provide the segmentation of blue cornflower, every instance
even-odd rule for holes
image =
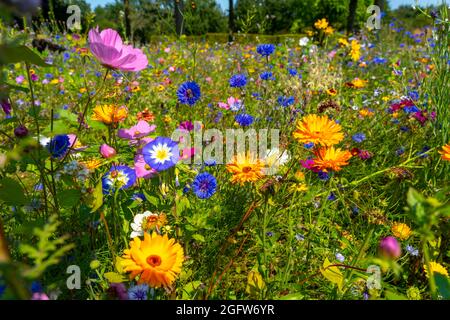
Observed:
[[[289,68],[288,71],[291,76],[296,76],[298,73],[299,72],[295,69],[293,69]]]
[[[33,281],[31,285],[31,289],[32,293],[41,292],[43,292],[43,288],[40,282],[38,281]]]
[[[265,234],[269,237],[272,237],[273,236],[273,232],[270,231]]]
[[[408,132],[410,130],[409,127],[405,126],[401,126],[400,129],[400,130],[404,132]]]
[[[209,166],[215,166],[216,164],[216,160],[214,159],[208,159],[204,161],[205,166],[211,167]]]
[[[414,248],[413,246],[409,245],[406,246],[406,250],[410,255],[414,256],[418,256],[419,254],[419,250]]]
[[[195,82],[185,82],[179,87],[177,91],[178,101],[182,104],[186,104],[192,106],[200,99],[201,95],[201,93],[199,85]]]
[[[131,199],[133,200],[137,200],[146,201],[146,198],[144,194],[142,193],[137,193],[133,194],[133,195]]]
[[[359,208],[357,206],[353,206],[355,207],[352,207],[352,214],[355,215],[359,213]]]
[[[68,150],[70,145],[70,141],[68,135],[57,135],[51,139],[46,146],[47,149],[53,158],[61,158],[65,155]]]
[[[262,44],[257,46],[257,53],[263,56],[263,57],[267,57],[274,53],[275,49],[275,45],[271,44]]]
[[[48,79],[52,79],[53,78],[53,74],[49,73],[47,73],[46,75],[45,73],[45,78]]]
[[[277,102],[278,100],[279,105],[284,106],[282,107],[287,107],[295,103],[295,98],[292,96],[287,97],[285,96],[279,96]]]
[[[418,92],[416,91],[410,91],[409,93],[408,91],[408,95],[413,101],[417,101],[418,100],[420,96]]]
[[[422,158],[427,158],[429,156],[426,152],[431,149],[430,148],[429,146],[424,146],[421,151],[416,154]]]
[[[4,293],[6,289],[6,285],[0,285],[0,299]]]
[[[329,179],[330,178],[328,173],[323,171],[322,171],[318,173],[318,178],[323,181],[328,181]]]
[[[174,166],[178,162],[179,158],[179,150],[177,142],[174,141],[169,138],[165,137],[157,137],[157,138],[144,146],[142,151],[144,158],[145,162],[152,168],[158,171],[163,171],[168,169]]]
[[[396,155],[398,156],[402,155],[405,151],[405,148],[404,147],[400,147],[400,148],[396,150]]]
[[[235,116],[235,120],[240,126],[245,127],[250,125],[253,123],[254,119],[251,115],[243,113],[242,113]]]
[[[216,178],[212,175],[206,172],[202,172],[204,173],[201,173],[196,176],[192,185],[193,192],[195,193],[198,198],[203,199],[207,199],[211,197],[216,191],[217,183]]]
[[[241,74],[237,74],[232,76],[229,81],[231,87],[240,88],[246,86],[247,82],[247,78],[245,75]]]
[[[67,52],[66,51],[63,55],[63,62],[65,62],[70,58],[70,54]]]
[[[363,133],[357,133],[352,136],[353,141],[358,142],[356,143],[360,143],[363,142],[366,138],[365,134]]]
[[[332,201],[336,200],[336,196],[334,192],[331,192],[328,197],[327,199],[330,201]]]
[[[378,64],[385,64],[387,61],[387,59],[380,57],[376,57],[373,59],[373,63]]]
[[[274,80],[275,78],[273,77],[273,73],[271,72],[266,71],[260,74],[260,79],[265,81],[270,80]]]
[[[312,142],[310,142],[303,145],[306,149],[312,149],[314,147],[314,143]]]
[[[128,289],[128,296],[129,300],[147,300],[147,294],[149,290],[149,288],[147,284],[143,284],[139,285],[133,286]]]
[[[125,189],[132,187],[136,180],[136,175],[135,170],[127,166],[121,165],[117,166],[113,165],[109,171],[103,175],[102,180],[102,185],[104,194],[109,194],[110,191],[115,191],[118,187],[120,190]]]
[[[189,185],[185,185],[185,187],[183,189],[183,194],[185,194],[189,192],[191,188]]]

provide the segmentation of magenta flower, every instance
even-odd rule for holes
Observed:
[[[117,69],[124,71],[133,71],[135,72],[140,71],[146,68],[148,64],[148,59],[141,49],[134,48],[129,45],[124,45],[120,36],[114,29],[106,29],[100,32],[98,27],[89,31],[89,43],[90,49],[94,56],[99,60],[101,64],[108,68]]]
[[[316,173],[320,172],[320,170],[314,167],[314,160],[312,159],[307,159],[305,160],[300,160],[300,163],[303,168],[310,170]]]
[[[188,131],[192,131],[194,128],[194,126],[192,122],[190,121],[183,121],[185,122],[181,122],[179,126],[179,129]]]
[[[102,144],[99,149],[99,151],[103,158],[111,158],[115,156],[117,152],[116,151],[114,148],[106,144]]]
[[[69,138],[69,143],[71,151],[72,152],[77,152],[82,151],[88,148],[87,146],[83,146],[75,134],[69,134],[67,135]]]
[[[152,168],[146,163],[142,154],[137,154],[134,159],[135,163],[135,167],[136,177],[139,178],[146,178],[144,179],[152,178],[156,173],[157,175],[157,171]]]
[[[118,136],[121,138],[130,140],[134,141],[142,138],[146,136],[152,132],[156,129],[156,125],[149,125],[146,121],[142,120],[140,120],[136,125],[128,129],[120,129],[118,132]]]
[[[395,237],[389,236],[387,237],[386,237],[381,240],[379,245],[380,253],[384,256],[388,258],[394,259],[398,259],[401,255],[401,249],[400,245]]]

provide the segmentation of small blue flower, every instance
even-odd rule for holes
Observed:
[[[70,145],[70,141],[68,135],[57,135],[51,139],[46,146],[47,149],[51,155],[51,157],[60,159],[61,158],[65,155],[68,150]]]
[[[416,91],[410,91],[409,90],[408,95],[413,101],[417,101],[418,100],[420,96],[418,92]]]
[[[298,73],[299,72],[295,69],[293,69],[289,68],[288,71],[290,76],[296,76]]]
[[[270,231],[265,234],[269,237],[272,237],[273,236],[273,232]]]
[[[201,93],[200,88],[196,82],[185,82],[179,87],[177,91],[178,101],[182,104],[184,104],[192,106],[200,99],[201,95]]]
[[[312,149],[314,147],[314,143],[312,142],[310,142],[303,145],[306,149]]]
[[[328,197],[327,199],[330,201],[332,201],[336,200],[336,196],[334,192],[331,192]]]
[[[340,253],[336,253],[336,254],[335,256],[338,261],[343,262],[345,261],[345,257]]]
[[[273,73],[271,72],[266,71],[260,74],[260,79],[265,81],[270,80],[274,80],[275,78],[273,77]]]
[[[247,82],[247,78],[245,75],[241,74],[237,74],[232,76],[229,81],[231,87],[240,88],[246,86]]]
[[[121,165],[117,166],[113,165],[109,171],[103,175],[102,180],[103,193],[108,195],[111,191],[115,191],[117,187],[121,190],[129,188],[133,186],[136,180],[136,175],[135,170],[127,166]]]
[[[139,285],[133,286],[128,289],[128,296],[129,300],[147,300],[147,296],[149,289],[148,285],[144,284]]]
[[[294,104],[295,102],[295,98],[292,96],[287,97],[285,96],[279,96],[277,102],[278,100],[279,105],[284,106],[282,107],[287,107]]]
[[[4,293],[6,289],[6,285],[0,285],[0,299]]]
[[[329,176],[327,172],[322,172],[324,171],[318,173],[318,178],[323,181],[328,181],[330,177]]]
[[[360,143],[363,142],[366,138],[365,134],[363,133],[357,133],[352,136],[353,141],[358,142],[356,143]]]
[[[402,155],[405,151],[405,148],[404,147],[400,147],[400,148],[396,150],[396,155],[398,156]]]
[[[263,57],[267,57],[274,53],[275,49],[275,45],[271,44],[262,44],[257,46],[257,53],[263,56]]]
[[[406,251],[411,255],[414,256],[418,256],[419,254],[419,253],[418,249],[416,249],[412,246],[411,245],[407,245],[406,247]]]
[[[251,115],[243,113],[242,113],[235,116],[235,120],[240,126],[245,127],[250,125],[253,123],[254,119]]]
[[[196,176],[192,185],[192,189],[198,198],[203,199],[207,199],[211,197],[216,191],[217,183],[216,178],[212,175],[206,172],[202,172],[204,173],[201,173]]]
[[[216,165],[216,160],[214,159],[208,159],[204,161],[205,166],[211,167]]]
[[[130,198],[133,200],[137,200],[146,201],[146,198],[144,194],[142,193],[136,193]]]

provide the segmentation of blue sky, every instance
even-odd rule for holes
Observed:
[[[396,8],[400,5],[410,5],[415,4],[415,0],[389,0],[389,1],[391,8]],[[92,8],[94,8],[98,5],[103,5],[109,3],[114,3],[114,0],[87,0],[88,3],[90,3]],[[433,4],[438,4],[442,3],[442,0],[418,0],[418,3],[425,6]],[[228,0],[216,0],[221,6],[224,9],[228,9]]]

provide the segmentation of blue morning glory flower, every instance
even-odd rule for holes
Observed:
[[[136,180],[136,175],[135,170],[127,166],[123,165],[113,165],[109,171],[103,175],[102,180],[103,193],[108,194],[112,191],[116,191],[116,188],[121,189],[119,190],[127,189],[133,186]]]
[[[142,151],[145,162],[152,168],[158,171],[163,171],[175,166],[179,159],[179,150],[177,142],[174,141],[169,138],[165,137],[157,137],[156,139],[150,142],[144,146]]]
[[[192,106],[200,99],[201,95],[201,93],[199,85],[195,82],[185,82],[179,87],[177,91],[178,101],[182,104],[184,104]]]
[[[201,173],[196,176],[192,185],[192,189],[198,198],[203,199],[207,199],[211,197],[216,191],[217,183],[216,178],[212,175],[206,172],[202,172],[204,173]]]

